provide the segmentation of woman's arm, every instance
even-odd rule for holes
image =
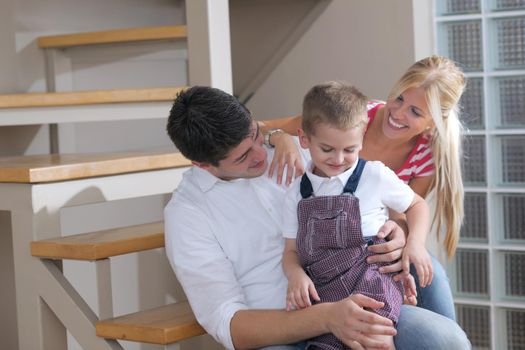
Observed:
[[[288,117],[276,119],[267,120],[259,121],[260,130],[263,134],[267,132],[272,129],[282,129],[286,133],[296,136],[297,135],[297,131],[301,126],[301,116],[297,116],[293,117]],[[270,145],[275,145],[271,139],[270,141]]]
[[[304,172],[304,165],[302,159],[296,144],[290,135],[297,135],[297,131],[301,123],[301,116],[296,117],[292,117],[269,120],[259,121],[259,128],[263,134],[268,134],[268,144],[275,149],[274,155],[268,171],[269,177],[272,177],[275,172],[277,172],[277,183],[281,184],[284,172],[286,172],[285,184],[288,186],[295,177],[301,176]],[[279,128],[283,132],[273,132],[269,134],[270,130],[274,130]]]

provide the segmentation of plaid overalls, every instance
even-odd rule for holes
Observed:
[[[357,167],[348,180],[341,195],[314,197],[311,183],[305,173],[302,178],[300,188],[302,198],[298,204],[298,216],[299,226],[296,243],[299,258],[302,265],[314,284],[322,302],[334,302],[359,293],[385,303],[384,309],[373,310],[380,315],[397,322],[403,300],[403,287],[401,282],[394,282],[391,274],[380,274],[378,268],[386,264],[367,264],[366,259],[371,253],[366,249],[368,245],[381,243],[385,240],[374,237],[362,238],[361,221],[358,198],[353,195],[359,183],[366,161],[359,158]],[[307,349],[349,349],[332,334],[326,334],[313,338],[308,342]]]

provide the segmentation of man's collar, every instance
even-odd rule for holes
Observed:
[[[218,181],[222,181],[207,170],[205,170],[197,166],[193,166],[193,177],[194,179],[197,183],[202,191],[205,192],[209,191]]]

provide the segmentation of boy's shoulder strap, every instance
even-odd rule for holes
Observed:
[[[349,193],[353,194],[356,190],[359,183],[360,179],[361,176],[366,163],[366,160],[359,158],[356,168],[352,174],[349,178],[344,188],[343,193]]]

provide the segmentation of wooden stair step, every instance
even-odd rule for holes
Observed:
[[[184,87],[171,87],[169,88],[154,88],[132,89],[118,89],[53,93],[40,93],[8,94],[0,95],[0,109],[15,108],[40,107],[71,106],[80,105],[103,104],[119,103],[173,101],[178,93],[186,88]]]
[[[171,150],[159,150],[155,151],[82,154],[52,154],[6,157],[0,158],[0,182],[17,183],[38,183],[62,181],[93,177],[114,175],[135,172],[184,167],[190,166],[191,162],[182,155]]]
[[[202,335],[206,333],[196,320],[190,307],[188,302],[180,302],[148,310],[130,314],[106,320],[98,321],[96,325],[96,332],[97,336],[109,339],[116,339],[129,341],[133,341],[166,345],[197,336]]]
[[[37,257],[55,259],[65,259],[86,260],[90,261],[103,259],[124,254],[137,252],[164,247],[164,231],[163,222],[152,223],[88,233],[31,242],[31,254]]]
[[[178,40],[187,38],[187,30],[185,25],[179,26],[167,26],[151,27],[135,28],[90,32],[40,37],[38,40],[38,46],[43,49],[56,48],[61,48],[77,46],[104,44],[142,41],[163,40]]]

